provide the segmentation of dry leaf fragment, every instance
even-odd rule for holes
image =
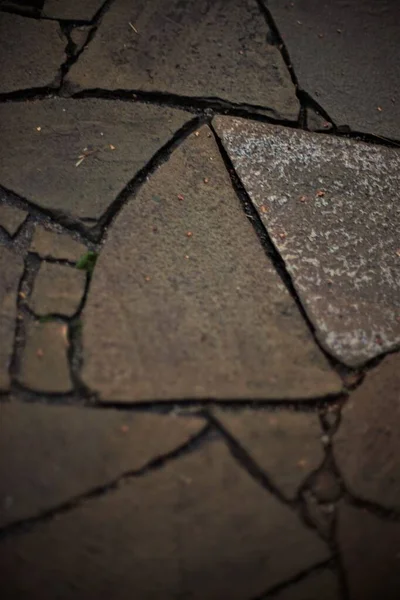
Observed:
[[[323,197],[325,195],[325,191],[323,190],[318,190],[316,194],[317,197]]]

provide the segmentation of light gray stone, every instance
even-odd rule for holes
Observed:
[[[84,600],[112,597],[116,600],[138,599],[171,600],[182,598],[189,600],[240,600],[257,597],[267,589],[328,558],[331,551],[317,535],[302,524],[295,513],[268,493],[238,465],[222,442],[211,442],[204,447],[124,485],[115,490],[82,504],[69,513],[37,526],[23,535],[10,537],[0,543],[0,562],[2,566],[2,589],[8,593],[7,597],[39,597],[44,589],[50,598]]]
[[[42,258],[51,258],[61,260],[67,260],[71,262],[77,262],[87,251],[86,246],[72,238],[71,236],[50,231],[39,225],[34,230],[33,237],[29,251],[35,253]]]
[[[43,323],[34,323],[27,327],[27,339],[23,354],[21,369],[18,377],[20,382],[26,387],[38,392],[57,393],[65,393],[71,391],[72,387],[67,355],[69,343],[67,325],[56,322],[47,322]]]
[[[76,21],[83,20],[91,21],[97,12],[102,6],[105,0],[45,0],[44,6],[42,11],[42,15],[56,19],[64,19]]]
[[[126,205],[111,228],[97,263],[83,316],[84,382],[105,400],[122,401],[142,401],[196,398],[241,399],[249,397],[282,399],[307,398],[341,391],[341,381],[328,365],[291,298],[266,255],[231,185],[230,179],[209,128],[205,127],[187,138],[141,188],[134,200]]]
[[[45,87],[56,87],[59,82],[59,70],[66,58],[65,52],[66,40],[62,34],[58,23],[47,20],[38,20],[0,12],[0,68],[1,72],[0,85],[0,94],[30,88]],[[14,146],[8,146],[5,150],[13,155],[17,154],[18,144]],[[26,108],[26,102],[22,107]]]
[[[183,111],[126,102],[87,99],[73,100],[56,98],[26,103],[8,103],[0,105],[0,181],[2,185],[46,209],[56,212],[66,213],[79,218],[98,218],[116,198],[118,194],[137,173],[191,116]]]
[[[239,175],[284,261],[305,309],[315,328],[319,339],[326,349],[339,360],[351,366],[357,366],[378,355],[394,348],[400,343],[400,151],[339,138],[272,126],[246,120],[217,117],[215,125]]]
[[[400,139],[400,103],[397,98],[400,82],[400,64],[398,0],[351,0],[343,1],[299,0],[287,3],[280,0],[264,0],[271,12],[285,43],[301,88],[307,92],[325,109],[337,126],[347,126],[356,131],[365,132]]]
[[[204,424],[202,419],[194,417],[189,418],[150,414],[141,414],[67,406],[46,406],[39,404],[13,402],[1,405],[0,470],[0,526],[40,514],[91,490],[105,485],[117,479],[124,473],[138,470],[151,461],[174,450],[200,431]]]
[[[299,105],[290,76],[279,50],[267,42],[268,26],[256,2],[249,0],[216,0],[211,3],[207,0],[170,1],[158,0],[137,0],[133,8],[131,0],[116,0],[105,15],[95,37],[78,62],[73,65],[66,79],[72,90],[91,88],[103,88],[111,90],[126,89],[178,94],[182,96],[216,98],[239,104],[243,103],[253,105],[272,117],[283,119],[296,120],[299,112]]]
[[[285,496],[291,499],[295,497],[302,483],[323,461],[324,453],[321,441],[322,432],[317,414],[287,411],[277,411],[273,413],[259,410],[230,411],[214,409],[213,413],[227,430],[242,446]]]
[[[45,316],[50,314],[71,317],[77,312],[84,294],[86,282],[86,276],[85,272],[69,266],[58,264],[43,262],[35,279],[32,293],[29,304],[34,313],[39,316]]]
[[[311,574],[281,591],[271,597],[272,600],[339,600],[342,598],[337,577],[334,572],[327,569],[325,569]]]
[[[395,508],[400,513],[400,355],[387,356],[380,365],[368,373],[362,385],[352,393],[342,412],[341,424],[333,440],[333,445],[336,462],[348,488],[355,495],[389,508]]]
[[[17,295],[19,283],[23,273],[24,265],[22,258],[18,256],[12,251],[0,245],[0,391],[4,391],[8,389],[10,384],[9,369],[13,349],[17,312]]]
[[[8,205],[4,204],[0,204],[0,226],[7,231],[8,234],[12,237],[16,234],[19,229],[26,218],[28,213],[15,207]]]

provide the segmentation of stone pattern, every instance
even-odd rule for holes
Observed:
[[[0,245],[0,391],[6,391],[10,384],[9,367],[13,349],[17,311],[17,304],[16,300],[19,283],[22,275],[24,266],[21,258],[12,251]]]
[[[25,220],[27,216],[27,212],[19,209],[15,207],[4,204],[0,204],[0,226],[7,231],[8,234],[12,237],[16,234],[21,226]]]
[[[85,272],[69,266],[45,262],[42,262],[38,273],[35,279],[32,295],[29,301],[30,307],[37,316],[58,315],[72,317],[78,310],[84,294],[86,282],[86,276]]]
[[[400,264],[399,234],[400,224],[400,151],[339,138],[271,126],[246,120],[216,117],[215,126],[232,161],[274,244],[281,254],[305,309],[315,327],[319,340],[330,353],[347,365],[358,366],[377,355],[394,348],[400,343],[400,279],[398,275]]]
[[[49,258],[61,260],[67,260],[71,262],[76,262],[88,251],[85,245],[77,241],[68,235],[50,231],[39,225],[35,228],[30,248],[30,252],[38,254],[43,259]]]

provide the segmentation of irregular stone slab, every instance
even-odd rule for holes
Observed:
[[[13,349],[17,308],[17,295],[19,283],[23,273],[24,265],[22,258],[3,246],[0,246],[0,391],[6,391],[9,387],[10,382],[9,371],[10,362]]]
[[[351,129],[394,138],[400,138],[400,104],[397,99],[400,82],[400,63],[398,15],[398,0],[372,0],[337,2],[321,2],[317,0],[298,0],[292,3],[275,0],[267,0],[268,6],[276,22],[288,50],[300,87],[306,91],[323,107],[338,126],[348,125]]]
[[[322,600],[339,600],[342,598],[337,577],[331,570],[325,569],[324,570],[312,573],[305,578],[291,585],[275,595],[271,596],[274,600]]]
[[[66,40],[62,34],[58,23],[53,21],[32,19],[6,13],[0,11],[0,68],[1,72],[0,85],[0,93],[6,93],[29,88],[48,87],[56,87],[59,83],[59,70],[66,58],[65,50]],[[27,107],[25,102],[22,108]],[[9,153],[12,148],[8,147]]]
[[[256,2],[249,0],[236,0],[229,2],[229,8],[224,0],[189,0],[185,2],[178,0],[138,0],[133,8],[130,0],[116,0],[105,15],[95,37],[88,48],[68,74],[67,81],[73,91],[89,88],[126,89],[170,93],[191,97],[203,97],[226,100],[238,104],[244,103],[264,108],[263,112],[280,119],[296,120],[299,113],[299,104],[291,78],[278,48],[267,43],[268,26]]]
[[[385,600],[397,600],[400,587],[399,553],[400,543],[400,523],[392,520],[385,520],[374,515],[365,510],[342,504],[338,516],[338,527],[337,531],[339,551],[346,574],[349,590],[349,600],[376,600],[376,598],[385,598]]]
[[[29,304],[34,313],[39,316],[54,315],[60,315],[72,317],[78,310],[84,294],[86,282],[86,275],[83,271],[64,265],[43,262],[35,279],[32,293]]]
[[[61,234],[47,230],[43,226],[37,225],[34,231],[33,237],[29,251],[35,253],[42,258],[51,258],[59,260],[67,260],[71,262],[75,262],[79,260],[83,254],[87,253],[87,249],[85,245],[77,241],[70,236],[65,234]]]
[[[149,462],[174,450],[200,431],[204,424],[203,420],[195,417],[187,418],[160,415],[123,413],[112,410],[104,411],[93,409],[13,403],[1,405],[0,468],[0,526],[19,520],[34,516],[68,501],[95,488],[108,484],[124,473],[140,469]]]
[[[289,399],[334,393],[341,389],[341,383],[320,352],[292,300],[265,254],[232,188],[229,177],[209,129],[205,126],[196,134],[192,134],[149,179],[132,202],[126,205],[110,230],[106,243],[98,260],[83,317],[84,366],[82,375],[87,385],[98,392],[102,400],[141,401],[198,398],[239,399],[248,397]]]
[[[65,393],[72,390],[72,382],[70,376],[67,354],[69,344],[67,326],[56,322],[46,322],[44,323],[33,323],[28,327],[26,345],[24,350],[19,381],[26,387],[38,392],[57,393]]]
[[[399,461],[400,447],[400,355],[387,356],[382,363],[367,375],[365,381],[352,395],[342,411],[342,420],[341,425],[333,441],[334,452],[337,464],[348,488],[357,496],[390,508],[394,508],[400,512],[400,465]]]
[[[15,235],[27,217],[28,213],[15,207],[4,204],[0,204],[0,226],[7,231],[8,234],[12,237]]]
[[[91,30],[91,27],[81,26],[83,27],[76,27],[71,30],[70,35],[71,39],[75,45],[75,53],[80,52],[84,45],[87,41],[88,35]]]
[[[0,182],[6,187],[44,208],[56,212],[60,211],[79,218],[99,218],[126,185],[189,118],[189,114],[183,111],[126,102],[87,99],[73,100],[55,98],[26,103],[8,103],[0,105]]]
[[[89,21],[93,19],[97,12],[104,3],[104,0],[85,0],[83,3],[82,0],[46,0],[42,12],[44,16],[50,17],[56,19],[65,19],[77,21],[81,20],[85,20]]]
[[[243,447],[285,496],[291,499],[295,497],[301,485],[308,475],[320,466],[325,456],[321,442],[322,431],[317,414],[284,411],[268,412],[258,410],[232,411],[214,409],[213,413],[227,430]]]
[[[222,442],[214,442],[165,466],[111,492],[79,506],[69,513],[37,526],[25,535],[4,540],[0,545],[0,562],[2,566],[2,588],[8,592],[8,597],[18,597],[23,589],[27,597],[37,597],[34,593],[44,589],[54,598],[61,589],[69,592],[58,597],[71,598],[71,584],[74,600],[92,598],[106,598],[111,589],[113,599],[124,600],[129,597],[172,600],[180,597],[189,600],[219,600],[223,598],[238,600],[259,596],[264,590],[288,579],[316,563],[329,557],[329,549],[312,531],[303,525],[294,512],[274,498],[238,465]]]
[[[319,339],[326,349],[339,360],[351,366],[357,366],[400,343],[400,192],[400,151],[330,136],[324,136],[237,119],[218,117],[215,124],[225,146],[276,247],[284,260],[307,313],[314,325]]]

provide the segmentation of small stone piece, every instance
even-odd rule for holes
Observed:
[[[109,598],[111,589],[113,600],[140,599],[241,600],[260,596],[266,590],[329,558],[330,550],[317,534],[305,526],[294,512],[262,488],[233,458],[223,442],[215,441],[163,466],[82,504],[50,521],[40,523],[20,536],[9,537],[0,543],[0,563],[2,567],[2,590],[7,598],[38,598],[46,591],[49,598],[56,598],[58,590],[73,590],[73,600],[88,600],[88,589],[92,598]]]
[[[331,539],[334,523],[334,513],[335,509],[334,504],[321,504],[313,493],[308,490],[305,490],[302,495],[305,505],[307,517],[325,539]]]
[[[380,365],[368,373],[362,385],[352,393],[342,412],[342,422],[333,440],[333,446],[336,462],[347,486],[354,495],[400,512],[400,354],[387,356]]]
[[[338,551],[341,557],[346,574],[349,590],[349,600],[375,600],[379,598],[387,600],[398,600],[400,585],[400,523],[375,516],[364,509],[352,507],[343,503],[339,508],[337,532]]]
[[[71,30],[70,35],[72,41],[75,45],[75,53],[80,52],[87,41],[89,33],[92,29],[90,27],[80,26],[81,27],[76,27]]]
[[[327,136],[235,118],[218,117],[213,121],[223,143],[273,242],[283,259],[305,309],[323,346],[339,360],[350,366],[358,366],[378,355],[393,349],[400,343],[400,291],[399,262],[396,253],[399,243],[400,219],[400,150]],[[311,199],[305,202],[297,201],[303,194]],[[267,213],[261,212],[261,206],[267,206]]]
[[[24,386],[38,392],[51,393],[65,393],[72,390],[72,382],[70,376],[67,354],[69,344],[67,326],[56,322],[49,322],[45,323],[33,323],[27,329],[27,340],[23,355],[21,370],[19,380]]]
[[[62,35],[58,23],[50,20],[38,20],[0,12],[0,68],[1,72],[0,85],[0,93],[7,93],[23,89],[45,87],[54,87],[58,84],[59,70],[66,58],[65,52],[66,42]],[[6,151],[10,152],[11,145]]]
[[[117,479],[124,473],[141,469],[144,465],[160,456],[168,453],[185,443],[202,429],[204,423],[202,419],[194,417],[189,418],[163,415],[123,413],[112,410],[103,411],[81,407],[45,406],[35,403],[14,403],[1,405],[0,466],[0,527],[12,522],[32,517],[95,488]]]
[[[30,252],[33,252],[37,254],[42,258],[51,258],[61,260],[67,260],[73,262],[78,261],[81,256],[87,252],[86,246],[70,237],[69,235],[52,232],[39,225],[35,230],[30,248]]]
[[[337,575],[327,569],[312,573],[302,580],[291,585],[275,595],[271,596],[271,600],[339,600],[342,598]]]
[[[228,11],[225,0],[215,0],[211,3],[207,0],[136,0],[134,13],[130,0],[116,0],[104,16],[94,38],[87,49],[69,71],[67,81],[72,91],[92,88],[137,90],[178,94],[182,96],[215,98],[238,104],[251,104],[254,110],[279,119],[296,120],[299,113],[299,104],[289,72],[277,47],[267,43],[268,26],[256,2],[249,0],[230,2]]]
[[[26,218],[28,213],[27,212],[11,206],[4,204],[0,204],[0,226],[4,228],[12,238],[17,232]]]
[[[91,21],[104,3],[104,0],[45,0],[44,7],[42,13],[44,16],[56,19],[62,19],[76,21]]]
[[[32,295],[30,299],[29,304],[35,314],[39,316],[44,316],[52,314],[60,315],[71,317],[77,312],[84,294],[86,281],[86,276],[84,272],[75,268],[65,265],[43,262],[35,279]]]
[[[323,131],[330,131],[332,128],[332,124],[328,121],[321,115],[317,112],[311,108],[307,108],[307,126],[310,131],[322,132]]]
[[[4,246],[0,246],[0,391],[6,391],[9,387],[10,381],[9,372],[9,368],[13,347],[15,331],[15,325],[17,313],[17,295],[19,282],[23,272],[24,266],[22,258]]]
[[[213,413],[230,434],[236,439],[286,497],[292,499],[296,496],[300,486],[309,474],[319,467],[323,460],[324,454],[321,438],[322,432],[319,420],[316,414],[287,411],[268,412],[259,410],[230,411],[214,409]]]
[[[341,487],[340,482],[336,476],[333,472],[324,468],[316,476],[314,480],[312,485],[312,489],[314,493],[320,502],[332,502],[337,501],[341,494]]]

